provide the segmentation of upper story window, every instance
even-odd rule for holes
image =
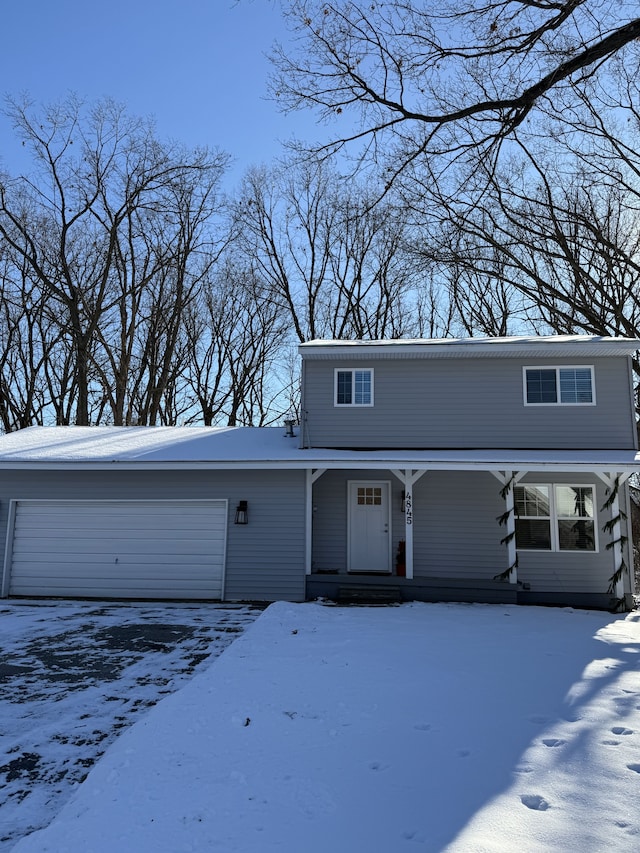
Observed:
[[[523,368],[524,376],[524,397],[526,405],[593,405],[595,401],[593,366],[573,366],[571,367],[527,367]]]
[[[334,381],[335,393],[335,406],[373,406],[373,369],[336,369]]]

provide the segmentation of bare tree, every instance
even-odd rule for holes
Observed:
[[[48,398],[43,372],[43,364],[50,358],[59,338],[58,326],[51,317],[42,293],[28,277],[28,270],[13,262],[7,251],[0,251],[0,422],[5,433],[42,421]]]
[[[187,354],[185,319],[191,302],[197,298],[203,283],[207,281],[228,240],[228,227],[217,221],[220,205],[218,194],[220,168],[195,168],[178,174],[154,198],[152,203],[137,207],[128,214],[118,237],[115,268],[116,276],[113,305],[99,331],[101,354],[101,382],[110,402],[114,423],[154,424],[158,422],[172,422],[183,410],[175,389]],[[169,410],[163,407],[170,401]]]
[[[261,298],[262,288],[254,270],[245,266],[231,255],[217,274],[190,305],[187,313],[188,351],[183,375],[193,402],[192,418],[199,417],[208,425],[224,423],[229,426],[244,425],[259,426],[281,418],[288,406],[287,381],[282,380],[278,367],[289,331],[289,318],[275,303]]]
[[[416,333],[416,318],[412,315],[415,301],[416,272],[407,252],[408,232],[401,217],[390,203],[373,203],[372,194],[350,184],[348,188],[330,200],[336,211],[336,225],[330,261],[331,278],[334,286],[325,299],[327,320],[331,336],[336,339],[350,338],[363,339],[395,338]]]
[[[318,0],[283,0],[283,7],[297,40],[288,54],[276,47],[273,58],[276,67],[271,89],[285,110],[313,107],[323,121],[331,120],[336,128],[333,142],[321,149],[325,154],[343,149],[348,142],[364,141],[368,157],[385,168],[387,187],[418,164],[440,182],[444,170],[463,159],[468,173],[480,161],[495,163],[504,140],[527,121],[538,118],[541,109],[562,128],[567,102],[575,103],[587,94],[593,78],[607,74],[610,61],[624,53],[625,58],[637,56],[640,27],[637,4],[626,0],[449,0],[440,3],[409,0],[326,2]],[[339,126],[349,119],[347,131]]]
[[[252,169],[245,175],[236,209],[240,246],[254,261],[259,276],[266,284],[265,296],[288,313],[297,339],[301,341],[322,336],[323,314],[321,310],[321,297],[330,279],[333,230],[336,212],[329,203],[331,192],[331,174],[320,165],[313,164],[300,170]]]
[[[149,274],[173,277],[177,294],[187,279],[187,259],[198,243],[189,243],[188,226],[178,238],[170,227],[163,231],[173,253],[169,263],[166,245],[159,253],[157,240],[150,257],[144,228],[151,223],[157,234],[183,200],[185,189],[201,178],[209,188],[219,177],[226,161],[225,156],[204,151],[187,152],[157,141],[150,123],[127,116],[123,108],[110,101],[102,101],[86,114],[77,99],[71,98],[39,115],[29,103],[10,101],[8,110],[17,132],[31,150],[39,171],[33,176],[4,180],[0,183],[0,235],[48,299],[57,305],[73,357],[46,366],[49,381],[64,381],[65,393],[72,389],[75,397],[73,412],[61,392],[54,394],[58,421],[87,424],[104,410],[104,394],[92,400],[94,385],[100,378],[98,345],[107,343],[103,329],[105,317],[117,307],[125,324],[121,333],[118,364],[112,363],[116,380],[116,397],[111,401],[116,420],[123,418],[122,393],[117,381],[129,369],[120,356],[137,318],[123,310],[122,299],[129,299],[129,309],[136,309],[137,292],[148,284]],[[169,348],[175,339],[170,332],[166,342]],[[135,229],[131,229],[132,217],[138,217]],[[136,252],[141,244],[144,248],[141,259]],[[192,213],[180,211],[183,221]],[[169,274],[167,264],[174,264]]]
[[[457,271],[453,289],[459,309],[477,324],[480,314],[491,318],[493,306],[504,308],[503,319],[522,326],[526,321],[533,329],[540,324],[554,332],[640,337],[640,232],[638,228],[638,193],[620,183],[606,185],[595,172],[588,173],[581,165],[564,160],[559,172],[530,159],[528,168],[494,176],[481,203],[470,209],[449,206],[443,209],[443,224],[451,238],[440,248],[443,268]],[[508,326],[502,321],[493,331],[504,333]]]
[[[271,301],[288,313],[297,341],[324,337],[347,338],[397,337],[416,330],[416,276],[406,247],[410,238],[403,215],[389,202],[375,204],[374,193],[364,190],[353,181],[346,181],[325,163],[291,164],[280,170],[252,170],[245,179],[236,209],[240,248],[255,261],[256,271],[264,285],[263,299]]]

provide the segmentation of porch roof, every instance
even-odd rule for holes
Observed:
[[[591,449],[586,450],[470,449],[372,450],[300,449],[298,438],[287,437],[282,427],[257,428],[243,427],[222,428],[204,427],[33,427],[0,437],[0,469],[227,469],[266,469],[277,470],[340,469],[373,470],[381,469],[510,471],[617,472],[630,474],[640,469],[640,452],[635,450]]]

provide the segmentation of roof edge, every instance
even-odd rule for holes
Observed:
[[[9,462],[0,462],[0,470],[98,471],[111,470],[159,470],[166,471],[189,470],[216,470],[220,471],[249,470],[257,471],[274,470],[300,471],[318,469],[341,470],[394,470],[406,469],[430,471],[470,471],[489,472],[509,470],[533,473],[547,472],[594,474],[598,472],[631,474],[640,471],[640,453],[634,451],[601,458],[591,457],[578,458],[569,456],[555,459],[518,458],[506,452],[504,458],[498,455],[490,459],[469,456],[465,458],[449,458],[445,456],[426,458],[406,455],[354,458],[350,456],[316,456],[304,459],[222,460],[179,461],[101,460],[13,460]]]
[[[389,339],[368,341],[362,340],[314,340],[300,344],[297,349],[302,359],[370,358],[392,358],[505,357],[526,357],[587,355],[592,356],[626,356],[640,350],[640,339],[630,338],[578,335],[524,336],[481,338],[404,339]]]

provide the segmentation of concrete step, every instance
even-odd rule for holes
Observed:
[[[341,604],[364,604],[371,605],[375,604],[380,605],[399,603],[402,601],[401,591],[399,587],[384,585],[356,585],[352,586],[339,586],[336,601]]]

